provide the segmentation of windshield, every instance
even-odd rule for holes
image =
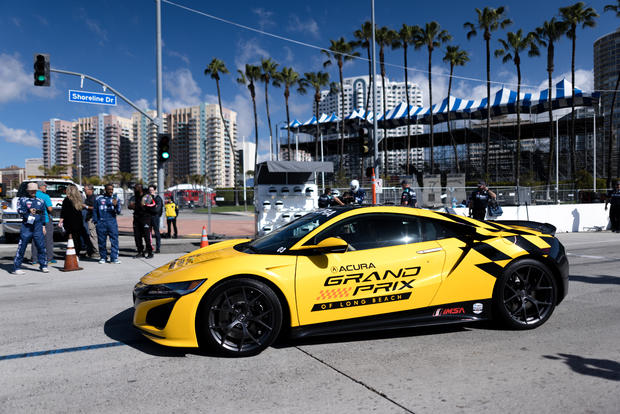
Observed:
[[[306,215],[284,226],[279,228],[264,236],[241,246],[252,253],[267,254],[283,253],[296,243],[302,238],[325,222],[339,214],[348,210],[342,209],[322,209]]]
[[[47,187],[46,194],[51,198],[60,198],[64,199],[66,196],[65,191],[67,186],[71,184],[70,182],[60,182],[46,181]],[[18,192],[17,197],[27,197],[28,195],[26,190],[28,182],[22,182]]]

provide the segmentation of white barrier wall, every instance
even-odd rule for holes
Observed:
[[[512,206],[502,207],[503,211],[503,216],[495,218],[498,220],[528,220],[552,224],[557,228],[557,232],[574,232],[604,230],[609,228],[609,210],[604,210],[604,203],[593,203],[591,204],[540,205],[532,206]],[[468,216],[469,208],[456,208],[455,210],[458,215]]]

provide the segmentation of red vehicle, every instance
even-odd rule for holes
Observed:
[[[206,202],[205,201],[207,198],[204,191],[199,189],[179,189],[181,190],[167,191],[163,194],[167,198],[173,197],[175,203],[181,208],[190,208],[206,206]],[[211,192],[210,195],[211,202],[211,206],[215,206],[215,192]]]

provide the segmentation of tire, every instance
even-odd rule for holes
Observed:
[[[239,357],[249,356],[258,354],[271,345],[278,336],[282,325],[283,313],[281,304],[277,296],[271,288],[262,282],[253,279],[243,278],[224,282],[208,292],[200,309],[201,314],[199,320],[200,325],[198,329],[202,343],[218,353],[226,356]]]
[[[532,259],[523,259],[508,266],[496,283],[493,295],[494,317],[501,325],[510,329],[523,330],[536,328],[546,322],[553,312],[557,301],[557,283],[552,273],[547,266],[540,262]]]

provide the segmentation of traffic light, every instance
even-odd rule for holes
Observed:
[[[368,154],[370,150],[369,143],[369,129],[364,127],[358,129],[358,137],[359,143],[360,153],[362,156]]]
[[[50,69],[49,54],[34,54],[34,86],[50,86]]]
[[[165,163],[170,157],[170,134],[159,134],[158,139],[158,160],[160,164]]]

